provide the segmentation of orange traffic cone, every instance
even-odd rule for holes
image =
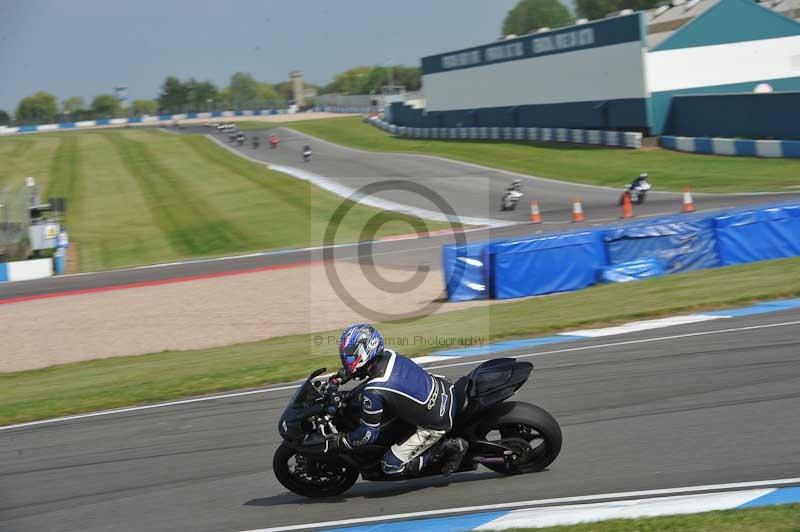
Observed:
[[[573,200],[572,222],[576,223],[579,222],[583,222],[585,219],[581,203],[577,195]]]
[[[690,213],[695,211],[695,208],[692,197],[689,187],[684,188],[682,212],[685,213]]]
[[[624,219],[633,218],[633,212],[631,200],[631,196],[630,191],[625,191],[623,197],[622,214],[622,218]]]
[[[537,201],[532,199],[530,202],[530,212],[531,210],[530,219],[531,223],[538,224],[542,223],[542,220]]]

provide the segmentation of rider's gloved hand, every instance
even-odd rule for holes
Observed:
[[[345,440],[345,435],[341,433],[337,434],[329,434],[325,437],[327,446],[326,448],[326,452],[338,452],[351,448],[347,444]]]

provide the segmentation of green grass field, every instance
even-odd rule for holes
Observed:
[[[691,515],[668,516],[636,519],[622,519],[576,525],[539,528],[513,529],[506,532],[800,532],[800,504],[789,504],[754,508],[709,512]]]
[[[78,251],[80,271],[90,271],[169,261],[184,258],[232,254],[250,251],[315,245],[320,243],[329,219],[343,199],[306,183],[235,156],[201,135],[176,135],[150,129],[120,129],[88,132],[66,132],[2,138],[0,142],[0,190],[9,185],[18,191],[27,175],[35,176],[42,187],[42,197],[65,196],[68,202],[67,226]],[[352,210],[339,227],[337,242],[355,241],[377,209],[358,206]],[[377,237],[412,232],[414,228],[402,219],[381,227]],[[442,228],[444,224],[428,223],[431,229]]]
[[[655,148],[637,150],[614,148],[564,145],[555,143],[536,143],[493,141],[422,140],[394,137],[370,125],[364,124],[359,117],[343,117],[331,119],[288,122],[281,125],[346,146],[375,151],[403,152],[433,155],[544,177],[620,188],[641,172],[648,172],[656,189],[681,191],[687,185],[697,191],[724,192],[775,191],[800,191],[800,160],[778,159],[766,159],[689,154]]]
[[[0,425],[213,392],[287,381],[305,376],[318,367],[335,368],[338,331],[326,331],[217,348],[178,352],[167,352],[73,363],[38,370],[0,374]],[[626,284],[596,286],[582,291],[435,314],[418,320],[381,324],[380,328],[390,344],[404,354],[414,356],[430,353],[440,347],[417,341],[416,337],[479,337],[487,342],[705,309],[742,305],[752,301],[800,296],[800,259],[786,259],[675,275]]]

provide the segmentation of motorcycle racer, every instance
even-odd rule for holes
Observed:
[[[385,348],[383,338],[375,328],[367,324],[357,324],[345,329],[340,338],[339,351],[343,367],[339,374],[331,379],[333,385],[352,378],[368,380],[361,395],[361,423],[348,434],[341,433],[328,436],[328,450],[357,452],[359,447],[373,442],[378,438],[381,420],[390,415],[417,427],[416,431],[404,441],[396,443],[384,454],[381,463],[384,474],[413,476],[432,463],[442,462],[442,473],[447,475],[457,471],[469,445],[463,438],[442,438],[453,427],[454,403],[454,385],[443,377],[432,375],[411,360]]]

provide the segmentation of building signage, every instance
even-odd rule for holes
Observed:
[[[511,40],[453,52],[426,57],[422,59],[423,74],[428,74],[445,71],[467,68],[588,48],[605,46],[638,40],[642,41],[642,30],[639,13],[636,14],[599,21],[580,26],[576,26],[517,38]]]
[[[546,36],[535,38],[530,41],[534,55],[547,52],[567,50],[573,48],[586,46],[590,46],[594,44],[594,28],[586,28],[584,29],[566,32],[550,36]]]

